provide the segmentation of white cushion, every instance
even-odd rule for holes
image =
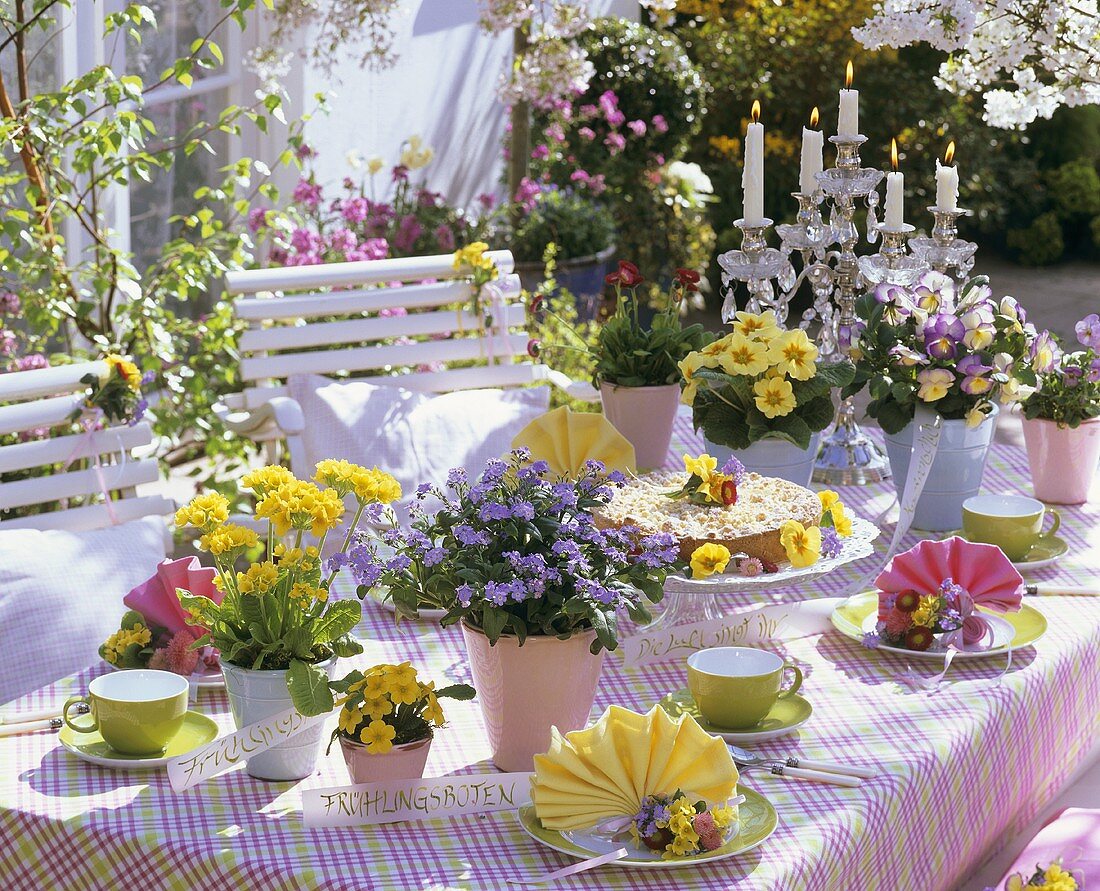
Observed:
[[[394,506],[402,523],[407,522],[409,505],[414,502],[417,485],[427,482],[443,486],[451,467],[464,467],[471,475],[478,474],[488,460],[508,453],[513,437],[533,419],[548,410],[549,388],[467,390],[433,395],[363,380],[335,381],[321,375],[293,375],[288,378],[289,392],[302,408],[305,419],[303,438],[310,477],[317,462],[326,458],[341,458],[366,466],[377,466],[393,475],[402,486],[403,498]]]
[[[117,629],[125,608],[122,598],[134,587],[151,576],[165,556],[165,519],[160,517],[149,517],[101,529],[81,532],[23,529],[0,531],[0,704],[97,663],[99,645]]]

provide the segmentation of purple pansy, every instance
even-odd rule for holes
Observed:
[[[926,350],[931,357],[941,360],[950,360],[956,357],[958,350],[958,345],[966,334],[966,329],[960,320],[951,313],[941,313],[930,317],[923,330]]]
[[[1095,350],[1100,350],[1100,316],[1096,313],[1092,313],[1076,323],[1075,330],[1078,340],[1083,346]]]

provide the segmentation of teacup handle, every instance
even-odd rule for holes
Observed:
[[[803,675],[801,669],[797,666],[788,662],[784,664],[784,669],[788,669],[794,673],[794,680],[791,686],[787,689],[780,692],[777,698],[784,699],[796,693],[800,688],[803,682]]]
[[[1061,517],[1059,511],[1053,508],[1045,507],[1045,513],[1053,516],[1053,523],[1050,529],[1044,532],[1041,532],[1041,537],[1047,537],[1054,536],[1060,527],[1061,521]]]
[[[70,720],[69,715],[69,710],[73,707],[82,703],[88,706],[90,712],[90,703],[88,697],[84,695],[78,695],[69,698],[64,705],[62,715],[65,724],[74,731],[82,733],[92,732],[98,730],[98,724],[95,719],[94,715],[90,715],[92,723],[79,725]]]

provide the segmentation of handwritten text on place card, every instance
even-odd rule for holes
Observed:
[[[683,655],[708,647],[758,644],[777,639],[792,638],[821,633],[830,627],[829,617],[834,607],[841,602],[839,598],[827,598],[818,600],[764,606],[737,612],[722,618],[681,625],[633,636],[623,641],[624,668],[636,667]]]
[[[530,802],[530,772],[486,775],[465,775],[426,779],[408,779],[350,786],[303,791],[303,819],[306,827],[346,826],[422,820],[515,809]]]
[[[282,711],[172,760],[168,764],[169,779],[173,789],[180,792],[286,740],[324,720],[328,713],[312,717],[304,717],[293,706]]]

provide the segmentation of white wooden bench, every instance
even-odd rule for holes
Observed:
[[[285,441],[293,471],[308,474],[301,434],[307,420],[286,387],[287,375],[302,373],[334,375],[396,375],[401,388],[439,393],[478,388],[508,388],[543,382],[557,385],[576,398],[595,399],[596,393],[589,383],[575,382],[528,357],[524,306],[511,252],[494,250],[491,255],[499,272],[495,300],[489,285],[481,291],[482,318],[469,309],[475,291],[468,276],[453,270],[453,254],[231,272],[226,275],[226,292],[235,297],[234,314],[248,326],[239,339],[240,374],[247,387],[215,408],[228,429],[266,446],[268,461],[277,461],[277,443]],[[417,371],[418,367],[441,361],[445,370]],[[458,362],[475,364],[464,367],[449,367]],[[430,338],[401,342],[402,338]],[[484,313],[493,317],[486,326]],[[389,314],[397,308],[407,314]]]
[[[132,426],[121,425],[85,434],[58,435],[0,446],[0,474],[17,474],[22,471],[62,465],[58,473],[0,482],[0,512],[59,503],[60,508],[0,521],[0,530],[23,528],[87,531],[148,516],[164,516],[174,511],[173,501],[158,495],[138,496],[136,486],[158,481],[159,469],[155,456],[136,457],[132,451],[152,444],[152,430],[145,422]],[[0,436],[65,426],[74,410],[82,404],[88,387],[80,379],[90,373],[105,374],[107,367],[103,361],[0,374]],[[113,496],[110,508],[104,503],[105,489]],[[77,506],[67,506],[73,498],[85,502]],[[86,464],[98,457],[99,468]]]

